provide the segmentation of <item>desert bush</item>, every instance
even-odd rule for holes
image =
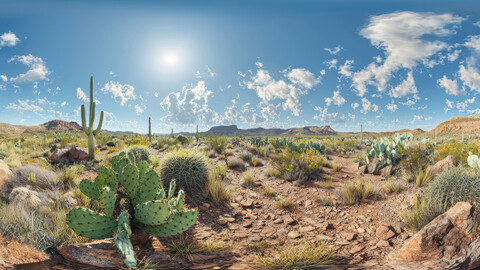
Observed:
[[[215,170],[210,170],[207,188],[204,193],[204,196],[216,203],[221,203],[228,200],[230,198],[230,194],[229,193],[225,188],[222,182],[222,178],[218,173],[217,169],[213,169]]]
[[[324,206],[328,206],[332,205],[332,201],[327,197],[322,196],[318,196],[316,199],[316,201],[319,205]]]
[[[277,202],[276,203],[277,208],[282,209],[287,209],[291,207],[293,203],[292,203],[291,199],[287,198],[283,198],[285,197],[279,195],[279,196],[276,197]]]
[[[208,164],[207,158],[204,155],[197,151],[185,149],[181,149],[166,154],[161,163],[160,168],[160,177],[164,184],[168,183],[173,179],[175,179],[177,184],[177,188],[182,189],[191,194],[194,192],[203,191],[207,186],[209,177]]]
[[[212,149],[213,149],[218,153],[220,154],[221,153],[225,150],[226,146],[227,146],[228,138],[224,136],[213,136],[211,137],[210,138],[210,142]]]
[[[243,160],[245,162],[249,162],[252,157],[252,154],[250,152],[246,151],[242,151],[239,156],[239,158]]]
[[[320,187],[329,189],[333,188],[333,181],[332,177],[327,175],[322,181],[319,181],[317,182]]]
[[[247,171],[242,174],[242,186],[245,187],[253,187],[255,181],[255,177],[254,177],[252,172],[251,171]]]
[[[278,177],[280,173],[280,171],[278,169],[274,168],[269,168],[267,171],[267,175],[270,177]]]
[[[298,246],[281,247],[283,248],[276,253],[269,256],[261,257],[260,258],[261,263],[260,268],[269,269],[310,269],[314,267],[321,267],[327,265],[333,264],[334,260],[333,254],[333,250],[320,243],[312,243],[306,242]]]
[[[385,183],[384,187],[386,191],[386,192],[391,193],[399,193],[403,190],[403,186],[399,183],[393,180],[390,180]]]
[[[274,155],[271,160],[273,166],[280,171],[280,175],[287,181],[295,181],[302,182],[306,180],[317,178],[323,170],[324,161],[323,156],[319,156],[315,151],[311,150],[307,150],[306,152],[302,153],[291,152],[291,151]]]
[[[128,153],[133,153],[134,157],[135,155],[135,160],[137,163],[141,161],[149,161],[149,158],[151,154],[147,147],[137,146],[133,147],[128,150]]]
[[[342,170],[342,166],[341,165],[336,163],[337,162],[332,162],[331,166],[334,171],[336,172],[340,172]]]
[[[216,165],[215,170],[219,177],[223,178],[222,179],[226,177],[227,167],[225,164],[217,164],[217,167]]]
[[[275,197],[276,195],[275,191],[271,188],[269,187],[265,187],[264,191],[264,195],[271,197]]]
[[[237,170],[244,170],[245,168],[245,164],[241,159],[235,158],[232,158],[228,159],[228,166],[230,169]]]
[[[251,165],[255,167],[263,166],[264,165],[261,159],[260,159],[256,157],[252,157],[250,160]]]
[[[365,199],[374,199],[378,196],[378,192],[369,184],[365,184],[359,181],[354,182],[350,181],[345,184],[340,192],[340,196],[344,204],[349,205],[357,204]]]
[[[410,209],[399,212],[399,216],[406,224],[408,228],[418,231],[419,230],[439,215],[445,212],[442,206],[435,204],[430,204],[426,203],[423,199],[417,197],[415,202],[412,208]]]
[[[461,165],[466,166],[467,162],[468,153],[470,152],[477,155],[480,154],[480,144],[476,143],[466,143],[460,142],[455,139],[453,139],[441,144],[438,144],[435,150],[435,160],[441,160],[445,158],[449,155],[453,155],[456,159]]]
[[[420,187],[424,186],[429,183],[432,179],[433,177],[430,167],[423,167],[425,168],[420,169],[417,174],[415,180],[417,186]]]
[[[185,136],[181,134],[180,134],[176,137],[176,141],[180,143],[181,145],[185,145],[189,143],[189,139]]]
[[[66,168],[62,176],[61,175],[61,180],[63,184],[66,189],[70,189],[74,187],[78,187],[80,183],[80,179],[79,178],[80,174],[84,171],[84,166],[80,164],[75,164],[71,166]]]
[[[400,163],[402,170],[404,173],[405,180],[409,182],[415,179],[416,176],[420,171],[425,170],[425,167],[432,163],[433,149],[432,145],[419,143],[420,144],[411,144],[408,149],[409,150],[404,152],[404,159]]]
[[[233,156],[234,154],[234,153],[233,149],[226,149],[225,152],[226,155],[229,156]]]
[[[29,185],[36,190],[44,189],[51,190],[57,186],[58,177],[56,173],[51,171],[40,168],[33,165],[27,165],[13,170],[7,182],[2,188],[0,195],[5,198],[15,187],[25,186]],[[33,175],[35,175],[36,182],[30,181]]]

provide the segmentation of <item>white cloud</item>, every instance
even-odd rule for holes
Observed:
[[[325,102],[327,107],[331,105],[332,101],[333,101],[332,98],[328,97],[326,99],[325,97]]]
[[[207,72],[209,73],[210,77],[214,78],[213,77],[217,74],[211,70],[210,67],[207,66]]]
[[[0,79],[4,82],[7,82],[8,80],[7,76],[5,75],[0,75]]]
[[[9,47],[14,46],[20,42],[19,38],[13,33],[9,31],[8,33],[6,32],[1,35],[0,36],[0,48],[3,47]]]
[[[446,104],[448,108],[453,108],[454,104],[453,106],[454,102],[447,99],[446,100]]]
[[[472,90],[479,92],[480,92],[480,75],[478,71],[475,68],[468,64],[466,69],[464,65],[460,65],[458,75],[459,73],[460,78],[463,82],[463,84],[467,86]]]
[[[445,89],[446,94],[452,95],[456,96],[460,94],[459,87],[458,89],[458,84],[456,79],[454,80],[449,79],[444,75],[443,77],[437,80],[437,83],[440,87]]]
[[[339,45],[333,48],[324,48],[324,50],[330,53],[330,54],[335,55],[340,52],[343,48],[343,47]]]
[[[398,98],[413,94],[416,94],[418,91],[415,85],[415,82],[411,70],[408,74],[407,79],[406,79],[401,83],[394,88],[391,89],[390,94],[393,97]]]
[[[335,69],[337,68],[338,60],[336,59],[333,59],[323,62],[327,65],[328,69]]]
[[[77,99],[79,99],[85,102],[89,101],[88,100],[88,98],[85,93],[81,88],[77,88],[77,96],[76,94]]]
[[[69,104],[67,101],[63,101],[60,105],[62,107],[63,107]]]
[[[352,84],[359,96],[363,96],[367,91],[367,85],[372,85],[376,87],[378,91],[384,92],[391,77],[392,73],[401,68],[411,69],[421,62],[425,64],[430,57],[440,51],[449,47],[449,45],[443,41],[432,39],[434,37],[445,37],[455,33],[455,27],[459,25],[464,19],[464,18],[450,14],[442,14],[406,12],[395,12],[393,13],[376,16],[372,16],[368,25],[360,31],[360,34],[371,41],[374,46],[385,51],[385,58],[383,63],[378,65],[374,62],[370,63],[367,67],[353,75]],[[433,37],[428,39],[423,38],[426,36]]]
[[[464,45],[471,48],[477,52],[480,52],[480,35],[474,35],[472,36],[468,36]]]
[[[256,64],[258,68],[256,74],[250,78],[250,81],[244,82],[248,89],[256,90],[257,96],[262,99],[264,103],[268,103],[273,100],[279,99],[284,100],[281,107],[285,110],[290,110],[294,116],[299,116],[301,113],[301,107],[298,96],[307,94],[309,89],[313,87],[314,85],[319,83],[320,79],[315,77],[311,72],[305,69],[294,69],[288,72],[286,71],[286,76],[293,84],[288,83],[283,80],[277,80],[273,79],[269,72],[261,67],[264,65],[258,61]]]
[[[475,103],[475,97],[469,98],[462,102],[457,102],[456,107],[457,108],[459,112],[465,112],[465,111],[469,105]]]
[[[374,104],[373,104],[366,98],[362,98],[362,109],[359,111],[363,114],[366,114],[371,111],[373,112],[377,112],[378,110],[378,105]]]
[[[121,105],[122,107],[127,102],[130,100],[135,100],[136,98],[135,94],[134,93],[134,87],[128,84],[122,84],[118,82],[108,81],[101,90],[104,92],[110,92],[114,97],[115,101]]]
[[[315,75],[309,71],[303,68],[295,68],[288,72],[286,76],[292,83],[301,85],[302,86],[308,89],[310,89],[317,84],[320,83],[320,77],[315,77]]]
[[[42,112],[43,110],[43,108],[35,104],[34,103],[34,102],[27,99],[28,100],[17,100],[18,104],[16,103],[10,103],[5,107],[7,110],[24,111],[38,112]]]
[[[392,103],[388,104],[385,106],[387,110],[392,111],[390,112],[394,112],[398,110],[398,106],[395,104]]]
[[[208,107],[208,101],[214,93],[206,89],[205,81],[200,81],[194,86],[191,85],[182,87],[182,92],[172,92],[168,94],[160,104],[161,107],[168,112],[168,115],[161,119],[165,121],[178,124],[193,124],[197,121],[204,122],[207,124],[215,123],[218,119],[218,114]],[[202,105],[197,102],[203,99],[205,103]]]
[[[334,91],[334,94],[332,100],[333,98],[333,103],[338,106],[340,107],[341,106],[346,103],[345,97],[344,99],[340,94],[340,91]]]
[[[147,106],[143,105],[136,104],[134,108],[136,112],[137,116],[138,115],[142,114],[145,111],[146,107]]]
[[[30,69],[26,73],[20,74],[18,76],[10,78],[10,81],[17,83],[22,83],[35,82],[41,80],[48,80],[48,76],[50,73],[45,63],[42,58],[33,56],[32,54],[21,56],[17,55],[9,59],[8,63],[12,62],[19,63],[26,65]]]
[[[452,62],[458,59],[459,55],[461,51],[462,50],[455,50],[451,53],[447,54],[447,57],[448,61]]]
[[[327,123],[331,123],[344,122],[346,119],[345,115],[341,114],[337,113],[339,112],[332,113],[328,113],[328,109],[327,107],[323,108],[316,106],[314,109],[314,110],[319,112],[319,114],[314,115],[313,119],[318,120]]]
[[[468,109],[468,114],[472,114],[471,115],[473,114],[478,115],[480,114],[480,110],[478,107],[477,109],[469,110]]]
[[[351,104],[352,109],[356,110],[359,106],[359,103],[357,102]]]
[[[346,60],[344,64],[343,65],[339,67],[339,74],[348,78],[350,78],[352,76],[352,72],[351,70],[353,63],[354,65],[354,60]]]

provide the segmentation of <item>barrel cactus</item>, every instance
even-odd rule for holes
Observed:
[[[118,249],[122,255],[126,266],[136,268],[137,262],[130,238],[133,228],[137,227],[152,235],[159,237],[166,237],[184,232],[195,223],[198,217],[198,210],[185,208],[185,193],[181,189],[174,198],[175,186],[175,180],[171,181],[168,193],[164,189],[159,176],[145,161],[136,162],[133,153],[128,154],[122,153],[112,159],[112,169],[103,166],[98,169],[98,175],[94,182],[85,178],[80,184],[80,190],[91,199],[97,201],[101,211],[97,212],[87,208],[75,207],[67,215],[67,224],[79,235],[94,239],[102,239],[112,237]],[[115,211],[121,196],[129,198],[129,207],[121,206],[120,211]]]

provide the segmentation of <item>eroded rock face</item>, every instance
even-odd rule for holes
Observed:
[[[457,166],[458,162],[455,158],[454,156],[450,155],[444,159],[439,161],[432,166],[431,169],[432,176],[435,177],[441,173],[443,171],[448,168],[453,166]]]
[[[459,202],[445,213],[437,217],[423,228],[411,238],[405,241],[403,245],[397,248],[387,256],[387,263],[395,269],[401,270],[414,269],[418,270],[425,269],[473,269],[480,266],[480,215],[471,204],[464,202]]]

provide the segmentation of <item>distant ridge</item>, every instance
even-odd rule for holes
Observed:
[[[63,131],[81,131],[82,127],[76,122],[72,121],[73,122],[68,122],[61,120],[53,120],[40,125],[31,126],[17,125],[13,125],[5,123],[0,123],[0,134],[18,134],[26,132],[37,132],[54,130]]]
[[[314,126],[305,127],[301,128],[281,129],[270,129],[260,128],[244,129],[240,129],[235,125],[230,125],[228,126],[215,126],[202,134],[207,134],[227,136],[263,136],[267,135],[288,136],[311,135],[333,135],[338,134],[329,125],[320,127]]]
[[[431,130],[430,129],[429,133],[434,133],[437,129],[437,134],[454,133],[480,133],[480,115],[472,115],[467,117],[453,117],[447,121],[441,123]]]

